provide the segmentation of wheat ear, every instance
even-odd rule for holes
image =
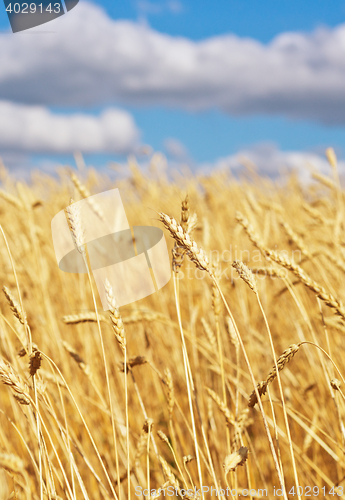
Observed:
[[[305,271],[293,261],[284,255],[278,253],[267,248],[256,234],[253,228],[242,214],[237,213],[237,219],[238,221],[246,231],[251,241],[263,254],[268,260],[271,260],[282,266],[292,272],[310,289],[316,293],[317,297],[324,301],[328,306],[334,309],[341,317],[345,319],[345,308],[341,301],[336,298],[323,287],[307,275]]]

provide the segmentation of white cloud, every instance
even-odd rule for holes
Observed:
[[[184,144],[177,139],[173,138],[166,138],[164,141],[164,148],[166,153],[170,158],[178,160],[184,160],[188,158],[188,151]]]
[[[199,41],[166,35],[155,31],[146,25],[127,21],[114,21],[99,7],[84,1],[69,13],[49,23],[49,29],[57,32],[37,35],[26,32],[15,34],[0,34],[0,98],[29,103],[52,105],[102,105],[112,103],[174,106],[189,110],[220,109],[233,114],[257,113],[315,120],[327,123],[345,124],[345,24],[333,29],[321,28],[311,33],[283,33],[266,45],[255,40],[231,35],[218,36]],[[45,24],[40,30],[48,30]]]
[[[69,153],[79,149],[85,153],[110,152],[115,153],[127,153],[133,150],[138,142],[139,133],[132,117],[128,112],[113,108],[107,109],[97,116],[83,113],[68,114],[57,114],[53,113],[43,106],[28,106],[4,101],[0,101],[0,154],[6,151],[29,152]]]
[[[200,165],[200,170],[206,172],[216,169],[221,169],[228,168],[234,173],[241,171],[246,164],[258,169],[258,172],[262,175],[266,175],[272,178],[278,177],[282,172],[290,172],[293,168],[298,173],[300,178],[305,181],[311,179],[311,173],[316,171],[328,175],[332,175],[330,166],[326,157],[314,152],[302,151],[282,151],[274,143],[259,143],[242,150],[235,154],[227,157],[221,158],[212,163]],[[345,161],[338,161],[338,167],[341,174],[345,174]]]

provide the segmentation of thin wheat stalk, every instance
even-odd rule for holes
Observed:
[[[343,383],[344,385],[345,383],[345,379],[338,367],[329,354],[320,346],[313,342],[307,341],[303,341],[299,344],[300,346],[305,345],[311,345],[315,347],[321,351],[331,362],[337,372]]]
[[[63,381],[70,396],[72,400],[81,419],[87,433],[90,439],[92,445],[105,475],[113,495],[116,500],[117,496],[108,472],[105,466],[99,451],[90,430],[80,409],[69,386],[64,378],[62,373],[54,361],[50,357],[43,353],[42,352],[42,356],[49,361],[54,368],[57,372]]]
[[[133,369],[132,371],[129,367],[128,373],[130,373],[133,382],[134,388],[136,392],[140,406],[142,410],[143,415],[146,420],[144,421],[150,420],[147,413],[144,402],[134,376]],[[156,456],[158,457],[158,450],[153,433],[151,433],[151,439]],[[146,428],[147,424],[145,422],[144,427]]]
[[[124,371],[125,399],[125,408],[126,430],[126,440],[127,462],[127,472],[128,494],[128,500],[130,500],[130,478],[131,474],[130,455],[129,430],[128,394],[127,360],[127,350],[125,330],[112,288],[108,280],[106,279],[104,284],[108,306],[110,307],[110,318],[115,336],[124,354]],[[120,483],[119,485],[119,492],[121,492]],[[119,472],[118,474],[118,482],[119,480]],[[117,463],[117,469],[118,467],[118,461]]]
[[[243,263],[235,260],[232,265],[238,272],[240,276],[248,285],[255,294],[257,301],[267,329],[271,350],[275,366],[275,372],[277,377],[281,401],[282,405],[285,424],[289,446],[293,469],[298,498],[301,499],[299,487],[299,483],[296,465],[291,436],[289,423],[288,420],[284,395],[280,377],[278,363],[276,359],[276,355],[272,336],[268,321],[261,302],[257,287],[257,285],[251,270]],[[277,429],[275,425],[275,430],[277,434]]]
[[[159,430],[158,429],[157,434],[162,442],[166,443],[170,450],[172,454],[177,467],[180,474],[182,478],[185,488],[188,489],[187,483],[183,473],[180,466],[175,452],[173,448],[170,443],[169,439],[168,438],[163,431]]]
[[[184,365],[187,388],[189,407],[191,418],[195,451],[196,455],[197,464],[199,480],[201,490],[203,499],[204,499],[203,488],[203,484],[201,468],[199,452],[199,447],[197,437],[195,422],[191,391],[190,381],[187,360],[187,356],[188,356],[186,348],[183,330],[180,313],[180,310],[177,293],[175,273],[174,272],[173,278],[175,295],[176,307],[181,336]],[[162,462],[163,468],[164,470],[164,466]]]
[[[71,447],[71,443],[70,432],[67,417],[66,408],[64,403],[64,399],[62,394],[61,387],[66,387],[63,381],[54,370],[54,368],[51,364],[50,367],[53,373],[48,372],[44,373],[45,377],[49,376],[53,379],[56,384],[58,388],[59,396],[63,412],[63,416],[65,425],[65,429],[64,430],[58,420],[52,405],[50,401],[49,396],[44,398],[49,401],[49,409],[52,413],[54,418],[59,426],[62,437],[64,437],[64,431],[66,435],[65,444],[67,449],[70,460],[70,465],[76,475],[85,500],[89,500],[85,487],[75,461],[72,451]],[[76,498],[76,490],[73,471],[71,472],[71,476],[73,492],[74,497]],[[43,375],[41,369],[40,374]]]
[[[174,488],[177,491],[179,491],[179,483],[177,479],[173,473],[172,472],[168,464],[163,457],[159,456],[159,459],[162,466],[163,470],[167,477],[169,482]]]
[[[104,408],[108,407],[107,406],[106,402],[96,383],[95,383],[93,375],[90,367],[73,347],[66,341],[61,341],[64,348],[75,362],[77,363],[79,367],[88,379],[94,389],[100,400]]]
[[[80,206],[76,206],[71,199],[71,203],[65,210],[67,220],[72,236],[75,245],[77,249],[82,255],[86,269],[87,269],[88,278],[97,321],[98,331],[100,340],[105,373],[106,381],[111,417],[114,446],[115,461],[117,469],[117,474],[119,479],[118,459],[117,444],[115,424],[114,411],[113,407],[108,369],[103,338],[97,306],[91,278],[90,267],[87,258],[85,245],[84,232],[80,211]],[[119,495],[121,495],[121,488],[119,483]],[[115,494],[116,500],[118,499],[116,492]]]
[[[147,469],[147,480],[148,496],[148,500],[151,500],[150,476],[150,460],[149,456],[150,448],[150,441],[151,433],[153,425],[153,420],[151,419],[147,419],[145,423],[145,425],[147,432],[147,444],[146,457],[147,463],[146,461]]]
[[[240,374],[240,370],[239,363],[240,365],[239,351],[240,345],[237,337],[236,332],[229,316],[227,316],[226,321],[226,326],[230,339],[231,344],[235,347],[236,369],[236,382],[235,405],[235,419],[237,423],[239,411],[239,400]]]
[[[168,230],[173,238],[186,248],[186,252],[189,257],[199,269],[205,270],[210,276],[218,290],[234,327],[247,365],[254,389],[259,400],[259,405],[263,420],[265,429],[269,442],[270,448],[279,480],[280,486],[283,490],[284,498],[287,500],[284,484],[272,439],[268,426],[267,420],[257,388],[256,382],[247,353],[241,337],[228,304],[220,288],[220,287],[211,270],[205,253],[197,246],[198,245],[187,236],[180,225],[179,227],[175,220],[168,216],[160,212],[160,219]],[[178,302],[177,304],[178,315],[179,315]],[[188,370],[186,374],[188,377]]]
[[[0,226],[0,230],[4,239],[6,247],[10,260],[12,269],[16,284],[18,294],[21,313],[21,316],[23,323],[27,341],[27,345],[28,351],[31,356],[32,352],[32,340],[31,331],[28,325],[24,308],[21,295],[19,284],[11,251],[10,250],[6,236],[1,225]],[[40,429],[40,422],[38,406],[38,401],[37,390],[35,380],[35,376],[33,376],[33,382],[34,390],[35,402],[37,409],[36,421],[39,457],[40,483],[40,499],[43,500],[43,487],[42,464],[42,459],[41,442],[40,438],[41,434]]]
[[[229,409],[221,398],[211,389],[207,387],[206,386],[206,390],[209,395],[212,399],[217,405],[221,413],[224,415],[226,422],[227,427],[229,428],[234,425],[235,425],[235,421]]]
[[[223,402],[226,407],[227,403],[227,400],[225,378],[225,374],[223,356],[223,350],[221,337],[220,324],[219,318],[221,311],[221,302],[219,293],[217,288],[212,281],[212,304],[213,308],[216,327],[217,338],[218,354],[220,368],[221,374],[222,390]],[[213,271],[216,279],[220,279],[220,270],[218,261],[213,263]],[[226,437],[228,449],[229,453],[231,448],[230,435],[230,431],[228,427],[226,427]]]
[[[207,440],[206,434],[202,420],[195,389],[194,384],[188,353],[186,346],[184,332],[182,325],[180,312],[179,297],[179,282],[176,277],[176,273],[173,273],[174,289],[175,299],[178,318],[178,323],[182,341],[182,348],[184,356],[184,360],[186,372],[186,376],[189,376],[190,385],[198,416],[203,440],[206,448],[209,465],[212,475],[216,490],[218,493],[218,486],[216,477],[212,458]],[[197,461],[199,480],[201,473],[201,469],[199,469],[198,458],[197,454]],[[193,428],[194,438],[194,443],[196,436]],[[194,417],[191,412],[192,423]],[[190,406],[190,412],[193,407],[194,406]],[[172,430],[173,432],[173,428],[171,425]]]
[[[223,464],[225,480],[232,499],[234,498],[232,494],[232,489],[229,485],[227,480],[227,476],[230,471],[236,471],[237,467],[244,465],[248,457],[248,448],[241,446],[239,449],[231,454],[227,455],[225,459]],[[236,490],[235,488],[237,499],[237,487]]]
[[[286,491],[284,487],[284,481],[281,473],[279,464],[277,458],[272,439],[268,426],[267,420],[257,387],[256,381],[251,366],[246,350],[239,332],[231,311],[229,306],[221,290],[217,281],[213,278],[216,285],[219,290],[220,294],[228,313],[234,328],[246,362],[251,380],[256,394],[257,395],[261,414],[263,419],[264,426],[268,439],[275,466],[279,480],[280,486],[283,492],[285,500],[288,500],[286,495]]]
[[[194,482],[187,466],[188,464],[196,458],[191,455],[186,455],[188,456],[184,456],[183,459],[184,468],[187,474],[191,485],[193,490],[195,490]]]
[[[69,493],[72,499],[77,500],[72,490],[67,477],[66,473],[59,456],[51,436],[44,421],[44,420],[38,410],[38,409],[37,405],[33,402],[32,401],[33,406],[34,406],[38,416],[39,417],[40,427],[42,426],[47,436],[55,456],[59,464],[59,466],[61,470]],[[43,444],[42,448],[46,447],[45,446],[42,435],[41,438]],[[42,485],[42,492],[43,490],[43,483]]]

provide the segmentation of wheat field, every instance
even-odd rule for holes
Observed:
[[[0,173],[0,280],[3,291],[0,308],[0,499],[153,499],[169,496],[206,499],[223,495],[227,498],[345,498],[344,354],[345,316],[345,193],[340,184],[334,152],[328,149],[329,175],[314,174],[313,182],[303,185],[292,172],[274,180],[262,176],[248,163],[238,178],[223,170],[206,175],[169,174],[156,154],[145,172],[130,157],[125,176],[114,178],[91,168],[59,168],[56,175],[33,173],[29,182],[18,182],[2,167]],[[63,273],[57,266],[50,230],[51,218],[71,202],[115,187],[119,188],[130,225],[154,225],[164,230],[171,258],[172,278],[164,288],[144,299],[119,309],[110,286],[107,291],[111,311],[103,312],[92,275]],[[73,203],[70,214],[73,226]]]

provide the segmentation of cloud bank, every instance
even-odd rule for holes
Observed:
[[[131,115],[125,111],[111,108],[107,109],[98,116],[90,115],[83,113],[75,113],[70,115],[53,113],[43,106],[28,106],[4,101],[0,101],[0,144],[1,152],[11,151],[33,153],[71,153],[78,150],[88,153],[106,152],[122,154],[132,151],[138,143],[139,132]]]
[[[234,174],[242,171],[244,165],[254,166],[262,175],[266,175],[272,178],[279,177],[280,174],[295,169],[302,180],[311,180],[311,173],[316,171],[324,174],[332,176],[331,168],[325,156],[311,151],[284,151],[280,149],[273,143],[258,143],[239,151],[235,154],[220,158],[213,163],[200,165],[200,170],[206,172],[216,169],[220,169],[229,168]],[[345,173],[345,161],[338,161],[338,167],[339,171],[343,176]]]
[[[83,106],[116,104],[127,105],[162,105],[197,111],[217,108],[232,115],[260,114],[285,116],[292,118],[312,120],[329,124],[345,124],[345,24],[333,29],[321,28],[311,33],[283,33],[267,44],[230,34],[196,41],[160,33],[141,23],[113,20],[99,7],[85,1],[68,14],[50,23],[50,28],[57,32],[37,35],[27,33],[15,34],[0,33],[0,98],[32,104],[72,106]]]

